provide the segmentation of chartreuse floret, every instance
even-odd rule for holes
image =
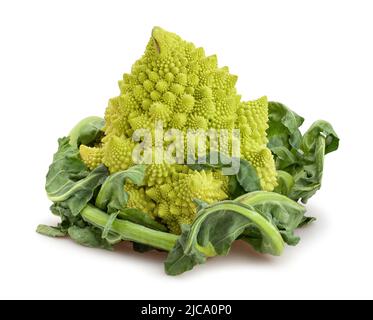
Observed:
[[[127,207],[131,208],[135,208],[140,210],[153,216],[154,214],[155,203],[147,196],[143,187],[137,187],[131,183],[127,183],[125,186],[125,190],[126,190],[129,196],[129,201],[128,199]]]
[[[133,164],[132,159],[132,151],[134,146],[134,142],[130,138],[120,137],[114,135],[110,135],[105,137],[105,143],[103,149],[104,154],[103,157],[103,162],[109,169],[111,173],[113,173],[127,169]]]
[[[91,171],[97,167],[101,164],[103,163],[104,151],[102,148],[94,147],[88,147],[84,145],[80,145],[80,155],[83,161],[88,167]]]
[[[267,142],[266,133],[268,117],[268,103],[265,97],[249,102],[243,102],[235,87],[237,76],[230,74],[227,67],[219,68],[216,55],[206,56],[204,50],[159,27],[155,27],[142,57],[134,63],[130,73],[126,73],[119,82],[120,95],[109,100],[105,115],[105,136],[102,140],[102,146],[98,148],[81,147],[81,157],[91,170],[102,162],[113,173],[126,169],[133,165],[131,155],[135,145],[131,139],[134,131],[141,128],[153,130],[157,121],[162,121],[164,130],[174,128],[185,132],[189,129],[241,129],[241,157],[249,161],[256,170],[263,190],[272,191],[276,185],[276,174],[274,162],[271,153],[266,146]],[[197,172],[174,165],[163,163],[150,165],[146,171],[145,186],[140,191],[133,187],[131,205],[137,205],[145,211],[156,215],[166,221],[173,232],[179,232],[179,224],[192,222],[196,213],[193,197],[209,202],[227,199],[227,179],[211,172]],[[144,203],[150,199],[154,208],[145,208]],[[228,145],[227,153],[231,149]]]
[[[252,164],[256,170],[261,182],[262,189],[268,191],[272,191],[277,183],[276,169],[271,152],[267,147],[268,141],[266,135],[266,131],[268,127],[268,102],[266,97],[263,97],[255,101],[245,102],[241,103],[238,109],[238,116],[236,126],[240,129],[241,139],[241,156]]]
[[[148,190],[147,195],[153,199],[157,203],[156,214],[165,221],[170,229],[172,233],[180,233],[180,224],[191,224],[195,217],[196,205],[193,200],[196,199],[202,199],[206,202],[211,203],[225,199],[229,196],[223,190],[223,181],[214,178],[212,172],[199,171],[195,171],[188,174],[182,173],[177,174],[177,178],[170,182]]]

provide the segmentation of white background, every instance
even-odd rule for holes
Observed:
[[[373,298],[373,253],[372,166],[373,10],[372,1],[139,1],[16,1],[0,1],[0,68],[1,160],[0,200],[0,298],[70,298],[167,299],[350,298]],[[128,245],[114,253],[81,247],[66,239],[51,239],[35,234],[38,223],[54,224],[58,222],[48,211],[49,203],[44,192],[44,178],[59,136],[65,135],[78,120],[89,115],[103,115],[108,99],[118,94],[117,81],[142,54],[154,25],[159,25],[206,49],[207,54],[217,53],[220,66],[228,65],[232,73],[239,75],[238,88],[244,99],[254,99],[266,94],[271,100],[282,101],[307,119],[305,126],[320,118],[332,122],[341,139],[340,151],[327,156],[323,188],[308,204],[308,214],[318,217],[317,223],[299,232],[303,241],[296,247],[288,247],[283,256],[276,258],[256,254],[249,248],[240,244],[235,245],[229,257],[216,258],[186,274],[175,278],[163,274],[164,254],[156,253],[143,254],[133,253]]]

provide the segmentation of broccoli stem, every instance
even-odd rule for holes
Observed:
[[[119,235],[124,240],[132,241],[150,246],[159,249],[170,251],[175,245],[178,239],[178,236],[173,234],[157,231],[125,220],[115,219],[111,226],[110,231],[111,231]],[[104,230],[109,218],[109,215],[97,208],[91,205],[88,205],[82,210],[81,215],[84,220]]]

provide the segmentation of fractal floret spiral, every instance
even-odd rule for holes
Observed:
[[[129,168],[132,164],[131,156],[134,146],[131,137],[135,130],[143,128],[153,130],[157,121],[161,121],[165,130],[175,128],[185,132],[189,129],[238,129],[242,132],[241,143],[241,157],[249,161],[256,169],[263,190],[272,191],[276,185],[276,172],[274,160],[267,146],[266,130],[268,126],[268,103],[265,96],[255,101],[244,102],[235,87],[237,76],[230,74],[227,67],[219,68],[216,55],[206,56],[204,50],[159,27],[155,27],[144,54],[132,67],[131,73],[124,74],[123,79],[119,81],[120,95],[109,100],[105,115],[105,135],[100,143],[100,147],[80,146],[81,158],[91,170],[102,163],[113,173]],[[211,172],[200,173],[179,165],[169,165],[151,164],[146,173],[146,193],[138,193],[138,197],[156,192],[166,194],[165,190],[171,189],[175,191],[162,197],[149,197],[154,203],[152,210],[146,210],[152,215],[163,219],[174,233],[180,233],[180,223],[190,223],[195,219],[196,209],[193,199],[197,194],[199,199],[210,203],[229,198],[224,189],[224,179],[219,179]]]

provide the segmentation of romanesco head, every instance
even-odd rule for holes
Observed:
[[[237,110],[240,105],[240,97],[236,92],[235,85],[237,77],[230,74],[228,68],[218,68],[216,56],[206,56],[203,49],[195,47],[192,43],[185,41],[175,34],[166,31],[158,27],[155,27],[144,54],[133,66],[130,74],[124,74],[123,79],[119,83],[121,95],[111,100],[106,115],[106,134],[129,135],[138,128],[140,123],[150,127],[154,125],[154,120],[162,120],[164,127],[182,129],[233,128],[237,115]],[[145,119],[150,119],[151,123],[147,123]]]
[[[267,146],[266,132],[268,117],[268,103],[265,97],[249,102],[241,101],[241,96],[237,94],[235,86],[238,77],[230,74],[227,67],[219,68],[216,55],[206,56],[204,50],[161,28],[155,27],[142,57],[134,63],[130,73],[126,73],[119,82],[120,95],[109,100],[105,115],[105,136],[100,147],[95,148],[81,147],[81,155],[84,162],[92,169],[102,163],[108,167],[111,173],[126,169],[133,164],[131,156],[135,145],[131,139],[134,131],[142,128],[154,130],[157,121],[161,121],[164,130],[174,128],[185,132],[189,129],[240,129],[241,137],[241,157],[249,161],[256,168],[263,190],[272,191],[276,184],[276,171],[272,155]],[[138,205],[165,221],[173,232],[179,232],[181,223],[190,223],[196,215],[193,197],[209,202],[226,199],[228,187],[227,179],[216,172],[194,172],[185,165],[179,165],[163,163],[149,165],[146,171],[145,186],[139,192],[135,192],[136,187],[132,185],[130,194],[134,198],[130,205]],[[151,201],[150,207],[145,209],[144,205],[145,201]],[[226,152],[230,152],[231,146],[229,141]]]

